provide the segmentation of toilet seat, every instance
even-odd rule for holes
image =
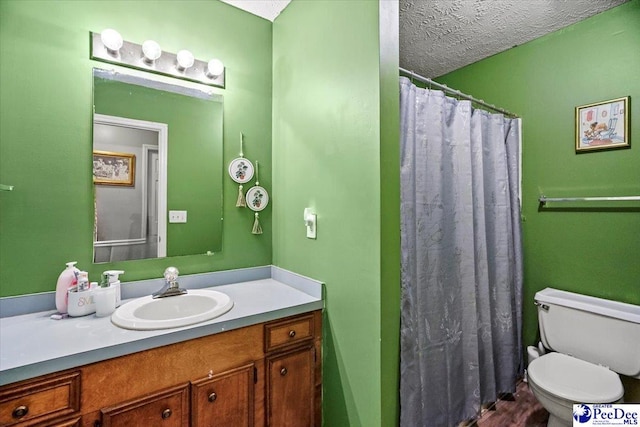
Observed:
[[[590,363],[564,354],[554,352],[542,356],[530,363],[527,370],[528,378],[541,388],[549,393],[564,399],[578,403],[612,403],[618,401],[624,395],[624,388],[618,375],[607,368]]]

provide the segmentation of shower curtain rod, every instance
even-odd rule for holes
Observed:
[[[412,71],[399,67],[399,71],[409,76],[410,78],[415,79],[429,85],[437,88],[461,98],[465,99],[489,109],[503,114],[512,118],[519,118],[519,116],[506,110],[487,103],[482,100],[477,99],[458,90],[453,89],[443,84],[438,83],[428,78],[419,75]]]

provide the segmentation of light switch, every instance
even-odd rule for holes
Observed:
[[[186,223],[187,221],[187,211],[181,210],[170,210],[169,213],[169,223]]]
[[[304,219],[307,231],[306,233],[306,237],[312,239],[316,239],[317,235],[316,231],[317,219],[317,215],[312,212],[311,208],[304,208]]]

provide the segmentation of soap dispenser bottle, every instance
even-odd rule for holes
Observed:
[[[121,304],[121,296],[119,275],[126,273],[121,270],[109,270],[103,272],[103,280],[107,280],[109,284],[109,287],[113,287],[115,292],[116,298],[116,307],[119,307]]]
[[[61,314],[66,314],[68,310],[68,289],[77,284],[77,277],[79,270],[74,266],[78,263],[74,261],[66,263],[67,266],[59,276],[57,282],[55,299],[57,311]]]
[[[95,292],[95,312],[97,317],[105,317],[111,315],[116,307],[116,295],[115,288],[110,286],[108,276],[105,271],[103,274],[100,286]]]

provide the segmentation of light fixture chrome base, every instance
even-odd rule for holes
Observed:
[[[220,88],[225,88],[225,77],[226,69],[224,69],[220,75],[210,77],[207,73],[207,62],[195,59],[192,67],[182,70],[178,66],[177,59],[177,55],[173,53],[163,51],[161,56],[154,61],[150,62],[146,60],[142,50],[142,45],[124,41],[121,48],[117,51],[111,51],[106,48],[101,39],[100,33],[96,33],[90,32],[91,59],[112,64],[149,72]]]

